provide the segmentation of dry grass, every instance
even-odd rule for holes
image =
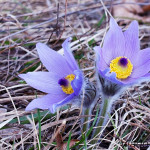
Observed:
[[[1,22],[0,27],[0,100],[0,150],[11,149],[24,150],[31,149],[37,149],[39,144],[37,115],[35,117],[36,111],[28,112],[24,111],[28,103],[37,96],[39,97],[45,94],[32,88],[23,82],[17,75],[21,73],[25,73],[31,71],[37,71],[46,70],[41,64],[34,45],[38,42],[47,43],[50,47],[62,54],[61,43],[69,36],[73,37],[73,40],[71,44],[74,54],[86,76],[90,78],[91,81],[93,81],[95,58],[92,47],[101,43],[108,27],[109,14],[104,6],[107,6],[108,10],[111,10],[112,6],[111,1],[104,1],[104,4],[93,1],[85,0],[86,1],[74,0],[68,1],[46,0],[42,1],[38,0],[33,0],[29,1],[25,0],[18,0],[12,1],[6,0],[0,0],[0,9],[1,13],[0,18]],[[133,145],[136,143],[145,143],[150,142],[150,82],[143,82],[142,84],[132,87],[122,95],[118,103],[114,106],[115,110],[112,114],[109,122],[113,123],[114,130],[111,124],[108,123],[101,145],[97,144],[97,149],[103,148],[116,149],[124,149],[123,144],[132,149],[139,149],[140,144]],[[56,149],[56,145],[54,141],[54,136],[56,132],[56,128],[66,121],[64,129],[62,130],[63,140],[67,141],[71,130],[72,130],[72,138],[78,138],[81,136],[79,131],[80,127],[80,123],[79,108],[62,109],[58,114],[53,115],[41,110],[42,149],[46,150],[50,148]],[[141,24],[140,27],[141,48],[150,47],[149,41],[150,37],[150,28],[149,24]],[[98,23],[103,16],[104,13],[107,14],[100,27],[98,27]],[[119,0],[115,1],[119,4]]]

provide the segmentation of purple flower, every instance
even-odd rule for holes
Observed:
[[[139,36],[138,25],[137,21],[133,21],[125,32],[123,32],[116,22],[112,17],[110,20],[110,28],[106,35],[104,41],[102,49],[100,46],[95,47],[95,50],[98,57],[97,62],[97,67],[98,71],[102,77],[114,83],[122,85],[129,85],[134,83],[138,81],[139,79],[144,78],[150,77],[150,72],[149,74],[150,68],[150,48],[145,48],[147,49],[140,50],[140,42],[138,36]]]
[[[62,45],[62,46],[64,50],[64,56],[63,56],[59,54],[55,51],[46,46],[45,44],[39,43],[36,46],[40,59],[49,72],[30,72],[26,74],[20,74],[19,77],[23,78],[27,83],[36,89],[49,94],[40,98],[34,99],[26,108],[27,111],[38,108],[43,109],[48,109],[52,112],[55,112],[56,107],[61,106],[65,104],[70,102],[74,97],[79,95],[82,88],[83,80],[83,75],[76,62],[71,52],[70,51],[70,44],[71,38],[67,38],[63,44]]]

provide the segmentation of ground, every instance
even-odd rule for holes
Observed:
[[[31,112],[26,112],[25,109],[29,102],[35,98],[45,94],[29,86],[22,79],[18,77],[18,74],[36,71],[46,71],[46,69],[41,63],[35,47],[36,43],[40,42],[45,43],[50,47],[62,54],[63,52],[61,45],[67,37],[72,37],[71,48],[76,59],[85,76],[89,78],[91,82],[95,81],[94,75],[95,73],[95,54],[92,48],[97,45],[102,44],[103,38],[108,28],[110,15],[116,14],[114,7],[119,7],[120,2],[119,0],[113,1],[97,1],[91,0],[79,1],[73,0],[69,1],[65,0],[60,1],[56,0],[17,0],[13,1],[7,0],[0,0],[0,7],[1,12],[0,17],[0,100],[0,149],[11,149],[24,150],[39,149],[57,149],[56,147],[61,145],[60,141],[70,141],[70,136],[72,144],[81,139],[80,126],[81,128],[80,118],[85,116],[80,116],[80,108],[67,106],[63,107],[58,113],[52,114],[45,110],[35,110]],[[105,130],[103,140],[100,145],[97,143],[97,149],[125,149],[147,149],[150,145],[150,81],[145,81],[127,89],[121,96],[113,107],[111,115],[110,122]],[[130,15],[126,17],[117,17],[118,22],[124,31],[132,20],[137,19],[139,23],[139,36],[141,43],[141,48],[150,47],[150,23],[148,19],[149,15],[148,4],[143,1],[142,2],[138,4],[134,1],[134,5],[138,5],[138,10],[143,8],[143,12],[138,12],[134,10],[135,14]],[[88,148],[90,145],[87,140],[86,144]],[[84,141],[79,147],[83,149],[81,145],[85,145]],[[97,105],[101,104],[100,98]],[[96,106],[95,110],[94,114],[96,114]]]

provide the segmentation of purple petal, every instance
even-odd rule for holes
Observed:
[[[110,28],[106,35],[104,40],[104,44],[102,50],[103,55],[104,59],[107,64],[110,64],[110,61],[119,56],[122,56],[124,54],[125,48],[125,41],[123,33],[121,29],[113,18],[111,18],[110,21]]]
[[[60,102],[64,99],[66,98],[66,94],[61,94],[63,95],[59,94],[57,95],[49,94],[40,98],[35,99],[29,103],[30,104],[26,107],[26,111],[28,111],[39,108],[40,109],[47,109],[51,110],[52,113],[54,113],[53,106],[54,108],[54,105]]]
[[[138,52],[140,49],[139,34],[138,23],[137,21],[133,21],[128,28],[124,33],[125,41],[125,48],[126,46],[125,50],[126,49],[124,54],[123,56],[127,57],[134,65],[134,57],[135,59]]]
[[[97,64],[97,68],[102,71],[103,71],[110,66],[109,65],[109,64],[106,63],[103,56],[102,49],[100,46],[96,46],[95,48],[94,46],[94,49],[96,53]]]
[[[68,64],[72,70],[76,70],[79,69],[79,68],[75,60],[73,55],[72,54],[70,47],[70,44],[71,38],[67,38],[62,45],[62,46],[64,50],[64,56],[66,59],[68,63]]]
[[[120,81],[122,82],[122,83],[126,85],[130,85],[130,86],[138,82],[138,79],[129,77]]]
[[[58,73],[56,74],[60,74],[64,76],[65,76],[72,73],[72,72],[69,67],[64,57],[55,51],[51,49],[46,45],[41,43],[38,43],[36,46],[40,59],[44,65],[48,70],[48,71]]]
[[[50,110],[54,112],[56,109],[56,108],[64,105],[68,103],[70,103],[73,98],[74,96],[75,98],[75,94],[73,93],[71,94],[66,97],[61,101],[59,101],[59,102],[54,104],[53,106],[53,110]]]
[[[137,80],[138,79],[129,77],[126,79],[120,80],[116,78],[116,73],[114,72],[110,73],[110,68],[108,68],[103,71],[99,70],[100,75],[104,78],[114,83],[126,86],[127,85],[131,85],[137,82]]]
[[[145,48],[147,49],[141,50],[139,51],[137,55],[136,61],[135,62],[135,66],[133,67],[133,71],[130,77],[134,78],[138,78],[143,76],[147,74],[150,70],[150,48]]]
[[[114,83],[122,85],[123,83],[119,80],[116,78],[116,73],[114,72],[110,73],[110,68],[105,69],[104,71],[98,70],[101,76],[106,79],[113,82]]]
[[[126,84],[132,85],[136,83],[138,83],[148,80],[149,82],[150,77],[150,73],[147,73],[147,74],[139,78],[133,78],[129,77],[126,79],[122,81]]]
[[[75,95],[78,95],[80,92],[82,88],[83,84],[83,75],[81,71],[79,70],[75,70],[74,73],[75,74],[75,78],[71,83],[71,85],[74,91]]]
[[[61,94],[64,92],[61,89],[60,85],[58,84],[58,80],[62,77],[57,75],[58,74],[47,72],[30,72],[26,74],[20,74],[19,77],[23,78],[30,86],[34,87],[34,88],[46,93]]]
[[[147,73],[147,74],[142,77],[142,78],[146,78],[150,79],[150,73]]]

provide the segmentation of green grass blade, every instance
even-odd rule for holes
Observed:
[[[97,24],[97,28],[99,28],[104,20],[105,20],[106,17],[104,13],[102,17],[100,20]]]
[[[142,105],[141,98],[139,95],[139,101],[140,105]]]
[[[69,147],[70,147],[71,135],[72,133],[70,131],[69,138],[67,144],[67,150],[71,150],[70,149]]]
[[[41,145],[42,147],[41,142],[41,121],[40,110],[38,108],[37,112],[38,116],[39,130],[39,149],[41,149]]]
[[[85,140],[84,141],[84,149],[87,150],[87,148],[86,139],[84,135],[83,135]]]

